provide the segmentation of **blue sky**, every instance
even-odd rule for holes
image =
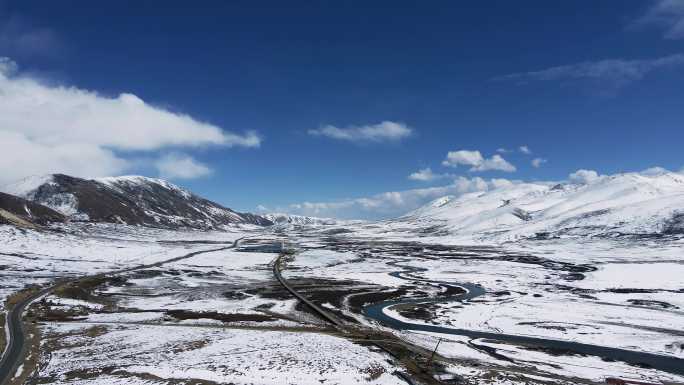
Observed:
[[[444,192],[453,192],[454,181],[476,187],[494,180],[561,180],[580,168],[607,174],[659,166],[678,171],[684,164],[684,0],[550,2],[546,1],[408,2],[328,2],[208,1],[192,8],[185,2],[60,2],[0,1],[0,86],[4,88],[5,107],[0,106],[0,135],[17,150],[15,158],[6,154],[3,166],[12,176],[61,171],[81,176],[136,174],[166,177],[209,198],[239,210],[256,211],[258,207],[309,214],[372,218],[393,216]],[[38,159],[26,163],[26,153]]]

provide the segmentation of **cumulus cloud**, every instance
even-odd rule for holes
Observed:
[[[432,181],[445,178],[452,177],[453,175],[448,173],[442,174],[435,174],[429,167],[417,171],[408,175],[408,179],[412,180],[421,181]]]
[[[531,161],[531,165],[535,168],[539,168],[545,163],[547,163],[547,160],[542,158],[535,158]]]
[[[669,39],[684,39],[684,1],[680,0],[657,0],[647,11],[643,16],[636,21],[635,25],[654,25],[663,29],[664,33],[664,38]]]
[[[399,141],[412,135],[413,130],[404,124],[390,121],[384,121],[376,125],[353,126],[345,128],[341,128],[331,125],[324,126],[318,129],[313,129],[308,131],[309,135],[319,136],[323,136],[339,140],[361,143],[366,142],[394,142]]]
[[[124,93],[116,97],[106,97],[95,92],[72,87],[46,85],[17,71],[16,63],[3,57],[0,61],[0,135],[2,148],[0,182],[10,182],[28,175],[60,172],[83,177],[91,177],[111,175],[123,172],[131,165],[127,157],[120,154],[148,152],[185,147],[191,148],[210,145],[229,147],[237,146],[250,148],[259,147],[262,139],[254,132],[246,132],[242,134],[227,132],[211,124],[199,121],[185,114],[176,113],[147,103],[135,95]]]
[[[493,155],[491,158],[484,158],[480,152],[481,151],[460,150],[458,151],[449,151],[446,158],[442,163],[442,165],[450,167],[458,167],[459,165],[470,166],[469,172],[478,172],[495,170],[507,172],[512,172],[516,171],[516,167],[511,164],[498,154]]]
[[[596,171],[592,170],[580,169],[575,172],[570,174],[569,177],[570,182],[580,184],[588,184],[593,182],[597,180],[601,177]]]
[[[494,154],[491,158],[485,160],[480,164],[470,169],[472,171],[482,171],[497,170],[507,172],[516,172],[516,167],[511,164],[498,154]]]
[[[519,147],[519,151],[524,154],[526,154],[528,155],[532,153],[528,146],[524,145]]]
[[[164,156],[155,161],[154,165],[162,178],[175,179],[192,179],[206,176],[211,174],[212,170],[207,166],[199,162],[189,155],[183,154],[173,153]]]
[[[45,143],[39,140],[35,140],[23,134],[0,129],[0,145],[2,153],[0,157],[0,185],[14,182],[30,175],[39,175],[53,173],[64,173],[86,177],[104,176],[117,174],[129,168],[130,162],[117,156],[110,150],[97,146],[81,143]]]
[[[387,192],[367,197],[329,202],[305,202],[277,208],[277,210],[301,215],[355,219],[375,219],[383,217],[395,217],[422,206],[435,199],[447,195],[459,195],[470,192],[483,191],[509,186],[518,182],[505,179],[496,179],[486,180],[479,177],[472,178],[458,177],[451,183],[445,186],[399,191]]]
[[[479,151],[460,150],[458,151],[452,151],[448,152],[446,159],[441,163],[445,166],[457,167],[459,165],[464,165],[475,166],[479,165],[485,160]]]
[[[500,153],[504,154],[502,153],[507,153],[511,152],[511,151],[505,148],[498,148],[496,151],[496,152]]]
[[[503,81],[512,81],[522,84],[538,81],[593,81],[609,87],[615,90],[642,79],[648,74],[655,71],[675,68],[684,66],[684,54],[675,54],[658,58],[644,59],[609,59],[597,61],[589,61],[553,67],[537,71],[515,73],[495,78],[494,80]]]

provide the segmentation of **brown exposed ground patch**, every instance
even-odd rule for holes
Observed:
[[[45,322],[57,322],[76,321],[84,319],[89,313],[88,309],[82,306],[59,307],[55,307],[53,302],[43,299],[33,305],[30,311],[34,314],[37,320]]]
[[[438,324],[433,320],[437,317],[436,312],[439,307],[434,304],[402,304],[394,307],[394,310],[397,310],[401,316],[406,318],[420,320],[431,323]]]
[[[172,353],[178,353],[195,350],[200,349],[208,345],[209,341],[207,340],[200,340],[196,341],[188,341],[177,344],[171,348]]]
[[[110,277],[99,275],[97,276],[91,276],[87,277],[61,285],[54,290],[54,295],[64,298],[74,299],[101,304],[106,307],[110,307],[114,305],[114,301],[108,296],[99,295],[94,291],[99,287],[106,285],[120,286],[126,284],[126,279],[118,276]]]
[[[386,370],[383,366],[376,364],[370,364],[369,366],[362,369],[361,368],[361,372],[367,374],[368,377],[366,379],[368,382],[377,380],[380,376],[386,372]]]
[[[166,314],[178,320],[186,320],[209,319],[218,320],[224,322],[265,322],[278,320],[274,316],[262,314],[246,314],[236,313],[232,314],[213,312],[198,312],[183,310],[170,310],[166,312]]]
[[[403,297],[407,295],[407,289],[403,288],[393,290],[389,290],[373,292],[367,292],[354,295],[349,297],[349,304],[352,310],[356,313],[361,314],[364,306],[366,305]]]
[[[28,298],[33,295],[40,291],[40,287],[33,285],[31,285],[20,291],[14,293],[7,297],[5,304],[5,309],[10,310],[17,304]]]
[[[83,334],[90,338],[95,338],[103,335],[107,333],[108,329],[106,326],[100,325],[89,327]]]

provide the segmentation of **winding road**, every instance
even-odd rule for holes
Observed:
[[[28,297],[15,305],[7,315],[5,326],[8,339],[6,347],[0,363],[0,385],[6,384],[16,371],[18,364],[22,361],[25,354],[25,332],[21,318],[22,314],[29,304],[55,289],[57,285],[44,289]]]
[[[113,271],[106,273],[102,273],[62,282],[53,285],[37,292],[16,304],[7,314],[5,327],[7,331],[7,345],[0,362],[0,385],[6,385],[13,377],[17,370],[24,361],[26,354],[26,335],[22,316],[25,310],[31,303],[40,298],[51,293],[57,288],[70,283],[75,283],[85,278],[100,278],[108,276],[113,276],[126,273],[160,266],[193,257],[200,254],[236,248],[245,237],[242,237],[235,240],[230,246],[198,251],[190,253],[177,257],[162,261]]]

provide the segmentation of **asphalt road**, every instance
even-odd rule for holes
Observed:
[[[301,302],[310,308],[324,320],[330,323],[339,330],[343,330],[345,326],[344,322],[315,304],[294,289],[281,274],[281,265],[284,254],[280,254],[273,263],[273,272],[275,277],[283,287]],[[374,344],[384,351],[396,358],[399,358],[391,351],[386,348],[381,341],[373,341],[365,338],[363,341]],[[409,374],[398,371],[396,371],[392,374],[396,375],[405,381],[410,385],[414,385],[416,384]],[[406,346],[403,342],[397,341],[394,342]],[[393,341],[388,342],[392,343]]]
[[[5,328],[6,327],[8,331],[8,340],[6,349],[0,361],[0,384],[4,385],[13,377],[20,361],[22,361],[25,354],[25,332],[21,318],[23,312],[30,303],[53,290],[57,286],[53,286],[42,290],[32,295],[15,305],[7,315]]]
[[[289,284],[281,275],[281,265],[283,254],[280,254],[274,262],[273,265],[273,271],[274,275],[281,285],[289,292],[301,302],[306,305],[326,321],[337,327],[345,325],[341,321],[312,302],[299,293],[293,288]]]
[[[87,277],[82,277],[78,279],[60,283],[43,289],[27,298],[14,306],[7,314],[5,327],[8,332],[8,336],[7,347],[0,361],[0,385],[6,385],[14,375],[19,365],[23,362],[26,355],[26,348],[25,344],[26,338],[24,326],[22,320],[22,314],[28,305],[35,300],[50,293],[58,287],[71,282],[75,282]],[[185,255],[154,263],[118,270],[103,274],[97,274],[90,277],[112,276],[124,273],[155,267],[185,259],[201,254],[211,252],[236,248],[240,242],[244,237],[235,240],[231,246],[213,249],[194,252]]]

